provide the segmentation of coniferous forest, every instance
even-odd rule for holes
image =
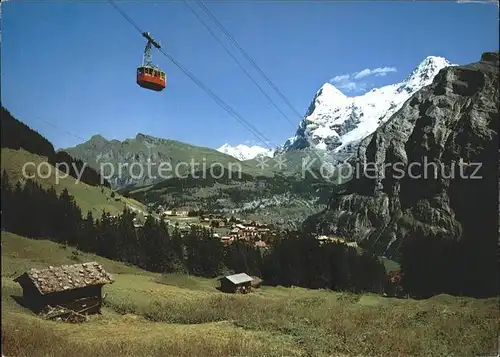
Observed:
[[[10,187],[7,173],[3,171],[1,188],[3,229],[17,234],[35,239],[48,239],[114,260],[129,263],[149,271],[163,273],[182,272],[205,277],[216,277],[223,274],[243,272],[262,277],[265,284],[339,290],[357,292],[380,292],[386,280],[385,268],[376,257],[368,254],[358,254],[355,249],[336,243],[320,244],[312,235],[296,232],[287,232],[282,234],[268,251],[263,251],[246,242],[238,241],[226,247],[206,229],[193,228],[189,233],[182,236],[176,229],[169,230],[165,222],[156,219],[149,215],[143,227],[136,228],[132,222],[136,214],[126,209],[117,218],[103,212],[100,217],[93,217],[90,211],[84,218],[80,209],[66,189],[58,195],[53,188],[46,190],[32,180],[28,180],[24,185],[17,183],[15,187]]]

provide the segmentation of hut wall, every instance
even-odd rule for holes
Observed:
[[[54,306],[59,305],[75,311],[80,311],[86,309],[85,313],[99,313],[102,303],[102,285],[95,286],[91,286],[47,294],[43,298],[44,305]],[[92,306],[94,306],[92,309],[87,309]]]
[[[221,287],[221,291],[229,293],[233,293],[236,292],[237,288],[237,286],[227,279],[224,278],[220,280]]]
[[[24,305],[35,312],[39,312],[44,306],[43,301],[43,297],[38,290],[27,276],[23,276],[19,279],[19,283],[22,288],[23,292],[22,303]]]
[[[240,292],[244,289],[241,288],[245,288],[245,289],[248,293],[251,289],[251,282],[246,282],[244,283],[238,284],[237,287],[237,291],[241,291]]]
[[[239,284],[235,284],[233,283],[229,280],[224,278],[225,279],[221,279],[220,284],[221,282],[221,291],[230,293],[234,293],[236,292],[243,287],[245,287],[247,291],[251,288],[251,282],[247,282]]]

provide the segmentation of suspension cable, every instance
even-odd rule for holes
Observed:
[[[166,57],[194,82],[227,112],[249,131],[261,142],[268,148],[272,149],[269,145],[270,140],[250,123],[239,115],[234,109],[225,102],[200,80],[172,56],[159,47],[158,51]],[[145,32],[121,9],[111,0],[108,0],[111,4],[141,35]]]
[[[234,38],[205,5],[201,0],[195,0],[198,4],[203,10],[215,23],[228,38],[232,42],[234,46],[240,50],[240,51],[245,57],[267,82],[270,86],[281,98],[286,105],[302,120],[303,117],[295,108],[290,102],[282,93],[273,83],[269,78],[263,71],[248,54],[238,43]]]
[[[189,9],[196,17],[199,21],[207,30],[221,46],[232,58],[235,62],[246,75],[257,87],[261,92],[277,110],[285,120],[289,122],[291,125],[296,126],[290,120],[287,116],[276,104],[273,100],[256,81],[248,71],[244,67],[241,63],[234,55],[222,42],[203,19],[202,19],[189,3],[189,0],[182,0]]]

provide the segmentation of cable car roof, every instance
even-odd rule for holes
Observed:
[[[150,69],[155,70],[161,72],[166,72],[158,67],[148,66],[147,65],[143,66],[141,66],[143,65],[139,66],[138,65],[137,69]]]

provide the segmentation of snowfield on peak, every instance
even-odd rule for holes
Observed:
[[[295,135],[284,144],[281,152],[304,149],[310,147],[321,150],[326,150],[336,153],[354,150],[357,144],[363,139],[374,132],[379,126],[385,122],[419,89],[432,83],[433,79],[442,68],[454,65],[442,57],[430,56],[423,60],[414,71],[402,82],[374,89],[361,95],[351,97],[347,96],[330,83],[325,83],[317,92],[304,118],[299,125]]]
[[[241,161],[248,160],[252,159],[258,156],[264,155],[265,156],[272,157],[274,153],[274,150],[258,146],[250,146],[242,144],[235,146],[234,147],[226,143],[216,150],[220,152],[227,154]]]

